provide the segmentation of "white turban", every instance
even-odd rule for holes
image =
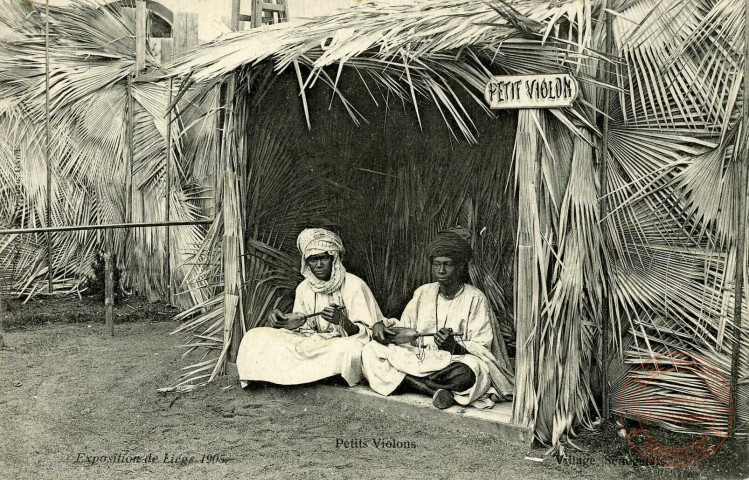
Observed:
[[[297,241],[297,247],[304,260],[310,256],[327,252],[331,254],[334,252],[344,253],[344,249],[341,239],[337,234],[321,228],[309,228],[302,231],[299,235]]]
[[[344,279],[346,271],[341,262],[341,254],[345,251],[340,237],[334,233],[321,228],[310,228],[302,231],[299,235],[297,241],[297,247],[301,255],[301,273],[309,282],[312,289],[317,293],[330,294],[340,289]],[[311,271],[306,262],[306,259],[314,255],[322,254],[327,253],[333,257],[333,262],[330,280],[325,281],[317,278]]]

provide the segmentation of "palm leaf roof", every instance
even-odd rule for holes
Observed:
[[[536,74],[570,72],[586,84],[601,85],[594,72],[582,67],[584,58],[611,59],[592,49],[590,33],[570,39],[560,35],[559,24],[564,23],[563,30],[573,31],[570,26],[579,23],[585,28],[593,2],[567,2],[551,8],[547,2],[522,0],[509,6],[496,0],[487,1],[477,0],[460,1],[418,0],[410,4],[368,3],[301,24],[283,23],[225,35],[177,59],[164,71],[145,76],[141,81],[150,81],[170,76],[189,77],[192,82],[208,85],[241,68],[256,66],[265,60],[272,61],[278,74],[294,66],[302,93],[320,80],[336,91],[356,122],[361,118],[355,108],[336,89],[344,66],[355,69],[376,103],[375,93],[381,87],[400,100],[412,103],[420,120],[419,99],[433,101],[440,109],[449,126],[452,120],[469,141],[476,141],[469,116],[457,96],[466,92],[485,110],[485,104],[480,95],[492,74]],[[598,132],[593,116],[595,108],[584,99],[577,106],[553,113],[574,131],[573,121],[577,121]],[[304,77],[299,65],[309,68]],[[325,68],[337,66],[335,73]]]

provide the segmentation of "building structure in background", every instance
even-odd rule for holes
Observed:
[[[232,0],[158,0],[154,1],[148,0],[149,4],[158,5],[156,12],[161,12],[165,9],[173,13],[186,13],[197,14],[198,22],[198,37],[200,44],[213,40],[230,31]],[[288,0],[291,22],[303,22],[307,19],[329,14],[341,9],[363,4],[367,0]],[[152,37],[162,38],[164,24],[157,22]],[[251,0],[240,0],[240,9],[242,13],[249,12]],[[71,4],[71,0],[49,0],[51,6],[61,6]],[[136,0],[117,0],[110,2],[103,0],[91,0],[106,3],[132,3]],[[409,3],[409,0],[384,0],[388,3],[397,4]],[[163,19],[163,16],[157,13],[155,17]],[[250,29],[249,25],[243,27]]]

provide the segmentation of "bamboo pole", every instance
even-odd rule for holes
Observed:
[[[741,140],[743,151],[737,159],[738,175],[734,199],[737,203],[736,234],[736,255],[734,277],[734,294],[733,339],[731,363],[731,373],[730,390],[736,405],[736,397],[738,393],[738,382],[741,344],[742,312],[744,276],[746,266],[745,255],[747,220],[747,188],[749,168],[749,107],[749,0],[745,0],[744,74],[743,109],[742,115],[743,129],[743,139]],[[729,434],[735,438],[736,414],[735,406],[731,411],[733,417],[731,421],[734,427]]]
[[[601,332],[601,356],[599,366],[601,370],[600,383],[602,414],[602,418],[605,423],[610,415],[610,400],[608,370],[609,348],[609,330],[608,319],[609,315],[608,300],[608,289],[606,288],[602,299],[600,328]],[[600,164],[600,218],[604,219],[608,218],[608,162],[609,136],[610,88],[604,88],[604,95],[602,141],[602,145],[599,158]],[[613,38],[612,15],[606,11],[606,53],[609,55],[613,54]],[[611,79],[609,65],[605,62],[601,62],[604,74],[604,83],[609,83]],[[606,227],[605,221],[602,225],[605,249]]]
[[[215,220],[192,220],[194,221],[152,222],[128,223],[119,223],[95,225],[75,225],[71,226],[47,227],[12,229],[0,229],[0,235],[7,235],[27,234],[51,232],[85,231],[90,230],[124,229],[152,227],[162,227],[168,225],[173,226],[196,225],[211,225]]]
[[[171,242],[170,227],[167,223],[170,221],[171,199],[171,179],[172,157],[172,109],[169,108],[167,114],[167,128],[166,132],[167,138],[166,178],[165,195],[165,221],[167,222],[166,233],[165,269],[167,277],[168,300],[170,305],[173,304],[171,257]],[[170,77],[168,84],[168,105],[171,105],[172,101],[173,79]]]
[[[51,224],[52,195],[50,141],[51,141],[50,128],[50,87],[49,83],[50,77],[49,34],[49,0],[45,0],[46,9],[45,18],[45,113],[45,130],[46,138],[45,145],[46,167],[46,226],[50,228]],[[52,293],[53,289],[52,247],[51,240],[51,232],[46,232],[47,255],[48,277],[48,293]]]

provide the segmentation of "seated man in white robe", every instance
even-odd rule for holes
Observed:
[[[372,330],[373,340],[362,351],[363,370],[371,388],[382,395],[405,392],[417,392],[431,396],[435,407],[442,409],[447,408],[455,403],[490,409],[496,401],[507,400],[512,395],[514,376],[501,335],[496,332],[496,322],[488,300],[480,290],[463,282],[467,277],[467,267],[472,255],[472,250],[465,237],[469,233],[461,228],[440,233],[429,246],[428,255],[436,282],[419,287],[403,312],[400,320],[386,319],[374,325]],[[397,331],[396,327],[415,329],[421,335],[409,345],[395,345]]]
[[[345,270],[340,259],[344,249],[340,238],[335,233],[319,228],[302,230],[296,242],[302,257],[301,272],[305,279],[297,286],[293,312],[287,315],[275,309],[269,316],[269,327],[260,327],[249,330],[242,339],[237,358],[237,366],[242,387],[247,388],[249,381],[264,381],[284,385],[301,384],[339,375],[351,386],[359,382],[362,376],[361,361],[361,349],[371,338],[371,326],[383,316],[371,291],[363,280]],[[321,315],[309,316],[320,311]]]

